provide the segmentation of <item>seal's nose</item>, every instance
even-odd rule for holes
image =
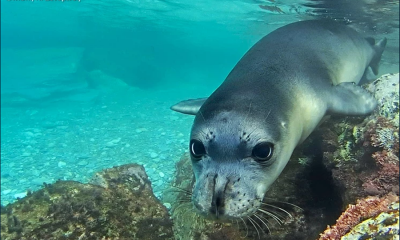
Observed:
[[[213,179],[213,186],[214,186],[212,199],[210,208],[209,209],[210,213],[218,218],[219,218],[224,215],[225,211],[225,194],[226,188],[229,183],[228,179],[224,177],[219,177],[216,173]]]
[[[224,195],[223,193],[219,191],[218,193],[215,193],[212,199],[211,206],[209,210],[211,214],[215,215],[218,218],[224,215],[225,209],[224,211],[225,204]]]

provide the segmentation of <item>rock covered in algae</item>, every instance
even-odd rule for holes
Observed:
[[[378,100],[378,106],[374,113],[366,118],[360,117],[348,117],[344,118],[336,117],[322,125],[318,130],[321,134],[324,163],[332,172],[335,183],[340,189],[344,205],[354,203],[358,199],[364,198],[368,196],[383,196],[390,193],[399,195],[399,127],[398,123],[399,109],[399,74],[389,74],[381,77],[367,87]]]
[[[391,194],[382,197],[369,197],[357,201],[355,205],[350,204],[338,219],[333,227],[328,226],[328,227],[320,236],[319,240],[350,240],[383,239],[399,239],[399,197],[395,195]]]
[[[90,239],[111,239],[116,240],[121,239],[173,239],[172,224],[166,208],[157,200],[153,194],[150,182],[142,166],[134,164],[129,164],[105,170],[96,174],[91,184],[84,184],[73,181],[58,181],[53,184],[45,184],[44,188],[32,193],[12,204],[2,207],[1,214],[1,239],[6,240],[40,240],[77,239],[81,240]]]
[[[399,120],[399,73],[395,74],[386,74],[382,76],[366,87],[374,96],[376,100],[377,98],[378,104],[377,111],[379,115],[393,120],[393,122],[398,128]]]

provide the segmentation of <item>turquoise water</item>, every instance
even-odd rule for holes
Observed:
[[[168,107],[184,99],[208,96],[223,80],[243,54],[260,38],[276,28],[298,20],[329,17],[349,24],[361,32],[378,39],[388,37],[388,45],[381,63],[381,74],[399,72],[399,33],[398,2],[353,1],[348,7],[346,1],[338,1],[334,4],[311,1],[174,1],[127,1],[123,0],[107,1],[36,1],[1,1],[1,204],[12,203],[16,198],[25,196],[27,190],[37,190],[44,182],[51,183],[59,179],[65,179],[86,182],[99,170],[128,163],[143,164],[152,182],[155,195],[161,198],[162,191],[172,178],[175,164],[187,149],[189,133],[193,118],[173,112]]]

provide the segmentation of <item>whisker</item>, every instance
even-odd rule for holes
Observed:
[[[193,198],[189,197],[180,197],[179,200],[190,200]]]
[[[262,219],[262,218],[266,220],[268,223],[268,220],[259,215],[258,216],[255,212],[254,215],[254,216],[260,220],[268,230],[270,234],[270,232],[271,232],[269,227],[268,227],[267,223],[265,223]]]
[[[249,115],[251,108],[252,102],[250,102],[249,106],[248,111],[245,118],[243,122],[246,123],[247,118]]]
[[[284,222],[278,217],[266,210],[260,209],[257,210],[271,217],[280,225]]]
[[[192,196],[180,196],[181,199],[191,199]]]
[[[265,203],[260,203],[262,204],[270,207],[275,208],[281,211],[286,213],[292,220],[293,218],[293,216],[287,211],[279,207],[269,204]]]
[[[200,109],[199,112],[202,117],[204,122],[206,122],[206,121],[202,112],[201,111]]]
[[[258,129],[260,128],[254,127],[253,130],[251,130],[247,136],[247,137],[251,137],[252,134]]]
[[[264,199],[269,199],[275,202],[277,202],[289,205],[299,209],[303,211],[304,211],[302,208],[294,204],[288,202],[276,200],[272,198],[264,197]]]
[[[184,197],[191,197],[192,195],[192,193],[185,192],[176,190],[177,191],[170,191],[168,192],[177,193],[184,194],[183,198]]]
[[[175,188],[175,192],[180,192],[185,193],[189,195],[192,195],[192,192],[189,190],[179,187],[175,186],[170,186],[173,188]],[[172,189],[171,191],[173,191]]]
[[[263,122],[265,122],[268,118],[271,112],[271,109],[270,109],[266,117]]]
[[[274,209],[262,209],[270,213],[275,215],[277,217],[284,219],[286,218],[286,216],[279,212]]]
[[[205,140],[207,136],[207,134],[204,130],[200,130],[200,132],[199,132],[202,136]],[[208,132],[208,129],[207,130]]]
[[[262,233],[266,234],[265,233],[262,227],[258,224],[256,220],[252,219],[252,216],[250,216],[250,217],[259,228],[262,232]],[[253,215],[255,216],[254,213]],[[260,236],[259,237],[260,239]]]
[[[246,235],[242,238],[246,238],[248,235],[248,228],[246,223],[242,217],[240,217],[241,221],[244,223],[246,230]]]
[[[256,222],[252,219],[250,218],[252,217],[247,217],[247,218],[254,227],[257,232],[259,240],[260,238],[259,232],[255,224],[253,223]]]

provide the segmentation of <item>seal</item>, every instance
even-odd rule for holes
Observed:
[[[260,207],[266,193],[273,182],[277,179],[289,160],[295,147],[310,135],[326,115],[332,114],[355,115],[368,115],[378,106],[376,100],[358,85],[376,77],[378,73],[378,65],[387,40],[383,39],[375,44],[375,39],[365,38],[351,28],[332,21],[322,20],[310,20],[293,23],[277,29],[261,39],[246,53],[229,74],[223,83],[207,98],[182,101],[170,108],[181,113],[196,115],[191,131],[189,147],[195,179],[192,198],[195,208],[205,216],[214,219],[229,220],[253,215]]]

